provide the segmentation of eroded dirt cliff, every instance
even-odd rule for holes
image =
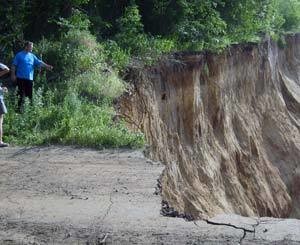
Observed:
[[[281,48],[274,42],[268,40],[258,45],[254,44],[234,46],[220,54],[202,53],[183,53],[177,54],[155,66],[147,69],[134,69],[130,74],[130,79],[134,85],[133,93],[122,98],[120,112],[133,128],[143,130],[149,145],[149,154],[151,158],[163,161],[166,166],[161,179],[162,185],[162,198],[172,207],[180,213],[189,215],[195,218],[204,218],[221,213],[233,213],[249,216],[300,217],[300,61],[300,35],[286,37],[287,46]]]

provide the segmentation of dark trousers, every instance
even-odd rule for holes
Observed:
[[[33,81],[31,80],[17,78],[17,86],[19,99],[18,102],[18,106],[20,110],[21,108],[21,107],[24,102],[25,97],[28,97],[32,102],[32,95],[33,85]]]

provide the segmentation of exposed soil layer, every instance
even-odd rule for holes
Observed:
[[[260,44],[251,44],[234,46],[220,54],[202,53],[180,53],[173,55],[156,66],[146,69],[132,69],[127,79],[132,81],[134,88],[131,94],[123,97],[120,103],[120,112],[133,128],[143,130],[149,145],[149,158],[164,162],[166,167],[162,177],[162,197],[176,212],[196,218],[207,218],[222,213],[234,213],[246,216],[300,217],[300,54],[300,34],[286,37],[287,46],[281,48],[274,42],[267,40]]]

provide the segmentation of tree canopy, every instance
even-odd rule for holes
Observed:
[[[252,41],[257,41],[266,34],[275,36],[288,31],[298,31],[300,20],[300,0],[241,0],[237,1],[225,0],[100,0],[51,0],[47,1],[37,0],[12,0],[2,1],[0,12],[0,27],[1,31],[0,46],[1,50],[5,52],[18,50],[23,39],[38,41],[42,38],[58,38],[61,33],[71,26],[78,28],[87,27],[91,33],[101,41],[114,41],[120,47],[127,52],[135,54],[149,48],[149,45],[167,52],[171,50],[195,50],[221,48],[233,43]],[[153,40],[160,40],[154,44],[153,44]]]

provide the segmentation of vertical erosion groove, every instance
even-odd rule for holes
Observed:
[[[258,45],[237,45],[220,54],[198,53],[190,54],[186,53],[174,55],[173,59],[166,60],[156,66],[143,71],[143,76],[134,76],[135,90],[131,96],[121,99],[120,113],[130,118],[129,125],[133,125],[130,121],[139,123],[149,145],[149,153],[152,158],[164,162],[166,167],[162,176],[162,197],[176,212],[197,218],[205,218],[221,213],[234,213],[247,216],[300,217],[299,185],[300,181],[300,65],[300,35],[287,36],[287,45],[283,50],[270,40]]]

